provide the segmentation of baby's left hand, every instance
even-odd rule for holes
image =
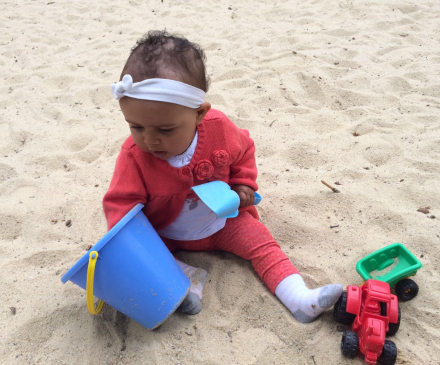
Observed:
[[[253,204],[254,200],[254,190],[248,186],[244,185],[234,185],[230,188],[233,190],[239,195],[240,201],[240,208],[244,208],[249,206]]]

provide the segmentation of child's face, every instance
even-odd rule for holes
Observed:
[[[130,130],[135,143],[140,149],[148,153],[152,153],[155,157],[164,160],[183,153],[189,146],[193,140],[195,135],[197,125],[199,125],[210,108],[210,104],[206,102],[201,105],[198,109],[193,109],[176,104],[156,101],[142,100],[128,97],[124,97],[119,101],[121,110],[126,120],[129,124]]]

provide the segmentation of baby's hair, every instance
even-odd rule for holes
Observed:
[[[170,34],[166,31],[159,31],[153,30],[139,39],[133,48],[121,74],[121,79],[126,74],[130,74],[134,82],[138,82],[152,78],[165,78],[183,82],[207,92],[209,87],[210,82],[209,77],[206,73],[205,61],[206,57],[204,52],[198,44],[190,42],[185,38],[179,35]]]

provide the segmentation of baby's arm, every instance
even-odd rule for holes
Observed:
[[[136,204],[140,203],[145,204],[147,199],[147,193],[142,173],[135,159],[129,151],[123,147],[117,159],[113,176],[108,190],[103,199],[103,207],[109,230],[133,208]]]
[[[231,186],[236,185],[244,185],[253,189],[254,191],[258,189],[258,186],[256,182],[257,174],[257,170],[255,158],[255,148],[253,140],[249,136],[249,131],[235,127],[236,129],[234,138],[235,140],[230,140],[230,147],[232,154],[233,160],[230,167],[230,178],[229,183]],[[229,134],[232,139],[233,133]]]
[[[232,153],[233,161],[230,167],[230,177],[229,184],[234,191],[240,196],[240,208],[244,208],[253,204],[254,200],[254,193],[258,188],[256,182],[257,174],[257,170],[255,158],[255,146],[253,141],[249,136],[249,132],[239,128],[229,121],[226,128],[230,128],[227,135],[229,136],[229,145]]]

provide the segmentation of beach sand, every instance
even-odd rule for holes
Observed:
[[[0,37],[0,312],[0,364],[12,364],[363,364],[363,359],[346,360],[340,352],[341,326],[333,321],[331,309],[310,324],[299,324],[257,277],[249,263],[228,253],[178,253],[179,259],[208,271],[202,312],[195,316],[175,314],[154,332],[115,314],[110,307],[96,317],[88,313],[84,290],[69,282],[63,286],[59,278],[107,231],[101,204],[121,145],[130,132],[110,91],[110,83],[117,81],[129,51],[141,35],[151,29],[165,29],[182,34],[205,47],[212,84],[207,99],[242,128],[248,129],[256,144],[261,202],[258,209],[264,222],[312,288],[330,283],[362,284],[354,266],[363,256],[394,242],[404,243],[424,265],[415,278],[421,290],[413,301],[401,303],[402,323],[394,340],[398,349],[397,364],[440,364],[440,276],[439,272],[440,212],[440,7],[437,1],[261,1],[128,1],[4,0],[0,6],[2,33]],[[324,180],[341,191],[338,195],[320,183]],[[418,213],[417,208],[430,206],[430,214]]]

